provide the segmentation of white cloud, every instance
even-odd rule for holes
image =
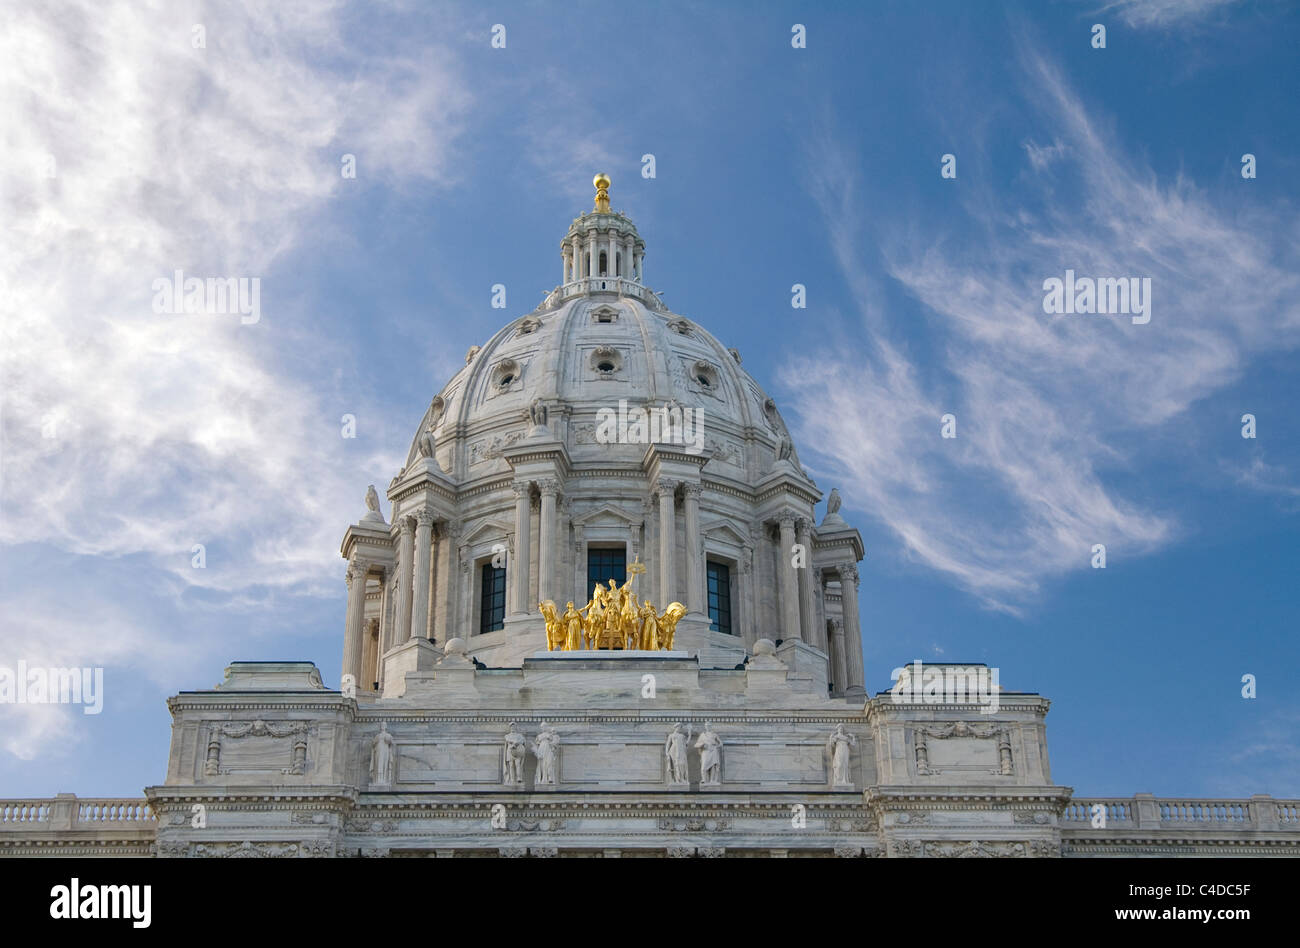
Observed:
[[[400,463],[399,454],[368,457],[339,436],[341,411],[362,412],[354,396],[341,408],[332,371],[306,376],[315,367],[346,364],[344,341],[300,334],[290,316],[297,292],[279,265],[343,185],[339,159],[356,154],[359,178],[396,188],[456,180],[456,137],[471,96],[448,51],[399,41],[366,58],[350,52],[346,6],[308,3],[189,5],[82,2],[51,7],[36,3],[7,11],[0,37],[0,110],[6,117],[0,181],[0,273],[5,279],[0,355],[4,399],[0,421],[0,540],[96,556],[143,555],[158,587],[181,584],[229,591],[237,609],[269,587],[316,593],[341,565],[336,552],[345,516],[361,511],[367,470],[375,480]],[[262,279],[262,321],[242,326],[238,316],[154,314],[151,283],[179,269],[194,275]],[[166,668],[168,630],[138,628],[138,620],[96,628],[100,651]],[[40,578],[47,599],[74,600],[81,592],[76,574]],[[8,622],[0,634],[0,656],[27,649],[29,633]],[[29,721],[12,740],[28,747],[50,723]],[[207,544],[208,569],[190,569],[190,548]],[[0,612],[18,615],[17,589],[10,586]],[[206,28],[206,49],[190,45],[195,22]]]
[[[888,273],[935,315],[927,325],[926,360],[912,354],[868,281],[864,235],[839,208],[858,205],[820,181],[852,182],[856,172],[829,135],[809,157],[813,183],[843,280],[862,305],[862,331],[788,365],[782,380],[793,391],[801,443],[826,446],[815,467],[845,486],[846,501],[880,519],[918,561],[949,574],[992,606],[1014,610],[1049,576],[1088,567],[1090,546],[1104,542],[1110,558],[1144,553],[1176,538],[1180,525],[1107,482],[1109,474],[1139,462],[1144,434],[1238,377],[1252,356],[1267,347],[1294,347],[1300,340],[1296,248],[1283,212],[1219,209],[1187,180],[1161,184],[1150,170],[1124,158],[1118,145],[1099,132],[1087,109],[1045,62],[1031,59],[1028,81],[1063,160],[1080,176],[1083,191],[1066,202],[1053,196],[1047,180],[1024,174],[1022,189],[994,198],[970,181],[964,210],[976,239],[956,239],[939,220],[900,239],[881,233]],[[1042,282],[1069,268],[1083,275],[1152,277],[1153,316],[1145,327],[1111,317],[1044,316]],[[940,416],[949,411],[957,416],[957,439],[940,439]],[[987,221],[989,207],[1001,207],[1000,217]]]
[[[1194,21],[1202,20],[1229,7],[1239,0],[1115,0],[1102,7],[1101,13],[1115,11],[1127,25],[1138,28],[1163,28],[1186,25]]]

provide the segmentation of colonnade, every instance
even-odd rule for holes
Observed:
[[[397,524],[396,565],[390,568],[353,553],[346,573],[349,591],[343,667],[361,690],[369,690],[374,682],[362,679],[378,667],[382,653],[415,637],[437,638],[466,637],[476,630],[441,628],[466,622],[470,612],[456,609],[456,569],[467,570],[454,543],[457,526],[440,519],[427,507],[402,516]],[[865,694],[858,596],[859,572],[853,560],[813,565],[813,520],[793,512],[782,512],[768,523],[775,543],[777,639],[803,641],[828,655],[834,692],[852,696]],[[560,535],[559,508],[561,484],[558,478],[518,479],[513,485],[515,498],[513,548],[507,571],[507,616],[519,617],[535,614],[537,598],[560,598],[567,583],[558,574],[566,541]],[[680,600],[693,612],[706,612],[706,567],[700,517],[700,482],[659,476],[650,487],[658,508],[658,551],[657,590],[659,608]],[[379,631],[365,620],[366,585],[377,577],[384,595]],[[820,606],[831,582],[838,582],[843,615],[822,620],[827,610]],[[538,510],[537,596],[531,591],[533,509]],[[679,497],[685,554],[684,589],[679,588],[678,552]],[[576,563],[578,597],[585,599],[585,562]],[[576,559],[585,559],[581,527],[575,524]],[[740,571],[749,583],[750,557],[746,552]],[[629,554],[640,555],[635,541],[630,542]],[[795,544],[802,545],[802,558],[795,558]]]

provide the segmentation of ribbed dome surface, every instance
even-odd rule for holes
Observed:
[[[432,403],[413,440],[407,463],[414,461],[421,432],[430,427],[436,438],[439,465],[458,482],[509,470],[499,451],[527,437],[531,425],[529,410],[536,402],[547,409],[547,428],[566,445],[574,463],[605,461],[640,463],[646,445],[601,443],[596,434],[599,410],[619,410],[621,400],[629,407],[658,408],[669,402],[697,413],[704,423],[704,455],[710,458],[708,470],[750,482],[770,470],[787,432],[773,402],[740,364],[737,356],[697,323],[627,295],[599,293],[574,296],[511,322],[480,347],[471,348],[466,367],[454,376]]]

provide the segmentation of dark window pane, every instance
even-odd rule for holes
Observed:
[[[497,568],[488,563],[482,566],[481,577],[481,616],[479,633],[484,633],[504,628],[506,584],[506,569]]]
[[[707,566],[707,604],[712,630],[732,634],[729,568],[724,564],[709,562]]]
[[[598,583],[607,585],[609,579],[614,579],[617,585],[622,585],[626,580],[626,551],[624,547],[606,549],[602,548],[588,548],[587,566],[588,580],[586,592],[588,596]]]

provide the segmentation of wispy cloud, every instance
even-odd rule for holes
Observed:
[[[209,588],[231,593],[233,607],[269,588],[318,592],[337,565],[340,514],[362,510],[365,473],[391,471],[399,457],[359,457],[340,436],[341,413],[359,410],[354,398],[340,399],[325,365],[342,363],[345,342],[303,332],[292,317],[299,290],[279,266],[341,186],[341,156],[355,154],[362,180],[380,180],[386,189],[455,180],[455,144],[471,95],[448,52],[395,44],[370,57],[354,52],[346,37],[347,6],[309,3],[194,6],[86,2],[10,9],[0,39],[0,109],[6,116],[0,183],[5,226],[0,245],[3,399],[0,427],[0,541],[101,557],[143,556],[142,585]],[[159,315],[152,310],[152,282],[178,269],[195,276],[260,278],[262,319],[244,326],[237,315]],[[0,611],[26,620],[0,629],[0,656],[29,655],[33,622],[45,628],[67,612],[39,605],[75,601],[85,594],[85,576],[40,576],[37,602],[19,603],[17,586],[7,589]],[[168,629],[145,627],[137,621],[96,625],[96,653],[166,667]],[[10,750],[38,741],[45,725],[28,721],[10,741]],[[209,569],[190,569],[191,547],[207,544]],[[194,45],[196,23],[204,26],[203,46]]]
[[[1223,209],[1185,178],[1161,183],[1150,169],[1129,158],[1046,60],[1025,56],[1026,88],[1048,133],[1055,163],[1078,178],[1078,193],[1062,201],[1046,176],[1027,172],[1010,202],[965,179],[952,223],[919,224],[904,238],[878,232],[886,272],[934,314],[926,360],[912,354],[866,278],[875,260],[868,233],[844,214],[813,175],[812,194],[819,201],[843,280],[861,304],[867,344],[842,345],[791,362],[782,379],[794,394],[801,444],[825,446],[813,463],[847,486],[846,499],[879,519],[921,563],[949,574],[992,606],[1015,610],[1047,577],[1086,567],[1095,542],[1130,556],[1155,549],[1180,534],[1177,521],[1109,483],[1108,474],[1143,462],[1128,444],[1238,377],[1253,355],[1265,348],[1300,344],[1295,228],[1278,209]],[[1081,274],[1151,277],[1154,315],[1146,327],[1108,317],[1045,316],[1042,283],[1069,268]],[[852,182],[858,173],[832,134],[815,144],[808,166],[837,169],[831,180]],[[955,414],[958,438],[940,439],[940,416]]]
[[[1225,10],[1240,0],[1115,0],[1101,7],[1101,13],[1115,11],[1126,25],[1138,28],[1164,28],[1186,25],[1200,21]]]

